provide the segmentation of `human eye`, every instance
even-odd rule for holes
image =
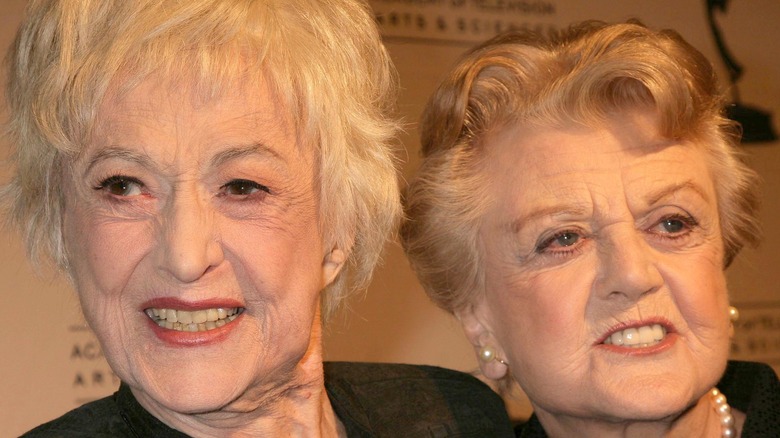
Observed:
[[[269,188],[254,181],[243,179],[234,179],[220,187],[220,193],[225,196],[246,198],[260,194],[266,194],[270,193]]]
[[[563,230],[555,233],[551,236],[542,239],[540,243],[536,247],[536,252],[542,254],[550,254],[558,256],[571,254],[578,250],[584,241],[584,236],[579,230]]]
[[[663,237],[671,239],[678,239],[686,236],[698,225],[696,220],[691,216],[679,214],[672,214],[674,215],[665,216],[652,227],[653,232]]]
[[[117,197],[130,197],[143,195],[145,190],[144,185],[139,179],[133,177],[122,175],[114,175],[100,181],[93,189],[100,191],[104,191],[108,194]]]

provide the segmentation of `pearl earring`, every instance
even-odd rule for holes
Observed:
[[[738,321],[739,317],[739,312],[737,308],[733,306],[729,306],[729,318],[732,323]]]
[[[488,346],[484,346],[480,348],[479,354],[479,358],[482,362],[487,363],[491,362],[491,361],[495,360],[504,365],[509,365],[505,361],[496,357],[495,351],[492,347]]]

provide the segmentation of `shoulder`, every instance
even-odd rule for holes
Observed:
[[[770,436],[780,430],[780,383],[777,376],[772,368],[765,364],[751,362],[729,361],[726,371],[718,385],[719,389],[725,394],[730,405],[746,414],[746,419],[743,429],[743,437],[762,436]]]
[[[490,437],[513,436],[509,420],[502,399],[486,385],[471,375],[438,367],[414,365],[338,362],[327,362],[324,367],[326,385],[331,402],[342,421],[350,423],[374,436],[428,436]]]
[[[121,383],[118,391],[111,396],[86,404],[32,430],[21,438],[58,437],[68,438],[105,437],[133,437],[180,438],[188,436],[170,428],[149,413],[138,403],[127,384]]]
[[[22,438],[54,437],[111,437],[122,436],[131,436],[131,431],[126,430],[115,400],[117,394],[86,404],[69,412],[58,418],[39,426],[23,435]]]

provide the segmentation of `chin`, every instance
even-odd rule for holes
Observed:
[[[182,414],[201,414],[220,411],[234,402],[244,391],[237,388],[219,387],[212,385],[195,386],[185,387],[177,391],[166,391],[161,393],[154,391],[147,392],[147,396],[166,410],[176,412]]]
[[[675,355],[674,360],[658,361],[654,363],[647,363],[639,367],[621,367],[613,370],[612,379],[595,385],[591,400],[602,400],[602,409],[617,418],[624,417],[629,413],[637,420],[656,420],[678,415],[688,409],[717,384],[725,369],[728,360],[725,355],[711,354],[704,360],[691,355]]]
[[[185,414],[194,414],[218,411],[232,403],[239,397],[247,391],[250,381],[246,373],[241,373],[237,364],[231,368],[224,368],[188,365],[184,363],[177,369],[169,369],[136,379],[136,385],[130,384],[139,390],[152,402],[167,410]]]
[[[605,395],[604,399],[606,404],[604,408],[607,414],[617,420],[655,421],[677,416],[695,404],[713,386],[708,384],[698,384],[676,378],[666,379],[657,377],[641,384],[614,388],[612,397]]]
[[[227,406],[234,402],[239,395],[222,391],[213,391],[187,391],[177,394],[170,394],[160,395],[164,398],[156,398],[155,400],[167,410],[187,415],[202,414],[221,411]]]
[[[646,421],[658,421],[675,417],[679,415],[695,404],[699,397],[680,399],[669,399],[665,397],[653,398],[652,402],[641,405],[631,403],[627,403],[620,406],[612,412],[617,420]]]

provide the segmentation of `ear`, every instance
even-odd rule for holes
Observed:
[[[481,303],[471,304],[461,309],[454,312],[462,327],[467,338],[473,347],[483,374],[488,378],[495,380],[501,379],[507,374],[508,368],[507,363],[502,363],[501,360],[505,361],[506,356],[503,349],[493,334],[489,324],[489,319],[483,310],[485,304]],[[492,348],[495,353],[495,359],[486,362],[482,357],[481,353],[484,347]]]
[[[343,267],[346,261],[347,257],[346,253],[340,249],[334,248],[324,256],[322,265],[323,281],[323,288],[326,287],[332,283]]]

